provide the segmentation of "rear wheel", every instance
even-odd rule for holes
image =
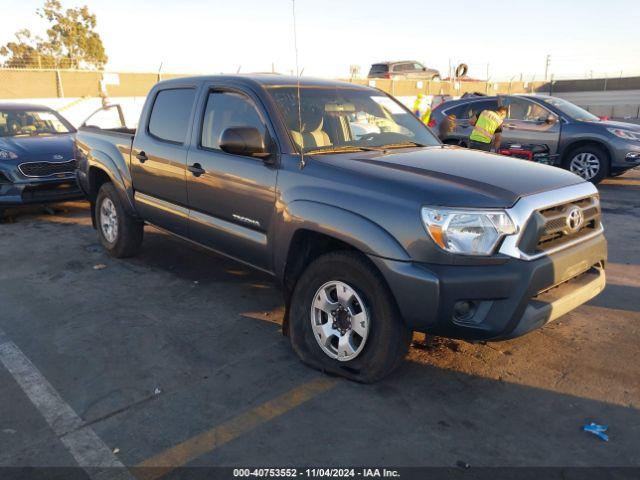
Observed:
[[[123,258],[135,255],[139,250],[143,237],[144,224],[126,212],[112,183],[104,183],[100,189],[96,201],[95,215],[99,240],[109,254],[117,258]]]
[[[605,179],[609,174],[609,161],[607,153],[601,148],[595,145],[588,145],[573,150],[567,156],[564,165],[566,169],[580,176],[584,179],[596,184]]]
[[[411,331],[403,324],[393,298],[377,270],[361,255],[351,252],[334,252],[322,256],[309,265],[297,283],[292,298],[289,325],[289,337],[294,350],[303,362],[315,368],[361,382],[370,383],[381,379],[393,371],[402,361],[407,352],[411,339]]]

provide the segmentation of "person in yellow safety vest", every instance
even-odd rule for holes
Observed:
[[[469,122],[474,128],[469,138],[469,148],[474,149],[488,151],[499,148],[501,140],[502,124],[507,114],[507,108],[504,106],[500,106],[497,111],[487,110],[482,111],[479,116],[475,115]]]
[[[421,119],[424,124],[428,124],[430,120],[431,110],[431,106],[428,104],[423,114],[421,116],[421,106],[426,96],[419,92],[414,103],[412,110],[415,116]]]

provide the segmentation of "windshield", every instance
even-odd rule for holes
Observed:
[[[300,87],[300,113],[298,109],[298,96],[296,87],[271,87],[269,90],[281,112],[292,138],[299,148],[308,153],[335,153],[384,148],[397,148],[440,145],[439,141],[422,122],[392,98],[381,92],[345,87],[332,88],[320,87]]]
[[[557,97],[550,97],[548,98],[541,98],[544,102],[553,106],[574,120],[581,121],[597,121],[600,119],[586,110],[572,103]]]
[[[54,112],[50,111],[8,110],[0,110],[0,137],[10,137],[59,134],[71,133],[74,128]]]

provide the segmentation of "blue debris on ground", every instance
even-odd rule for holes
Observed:
[[[583,429],[585,431],[593,434],[597,436],[602,440],[608,442],[610,437],[605,433],[608,429],[608,426],[604,425],[599,425],[593,422],[584,426]]]

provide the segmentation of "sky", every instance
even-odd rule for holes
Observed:
[[[429,0],[295,0],[299,66],[305,76],[348,78],[350,65],[358,65],[364,77],[372,63],[387,60],[417,60],[447,76],[450,64],[468,63],[472,77],[505,80],[522,76],[526,80],[543,78],[546,56],[551,55],[549,71],[555,78],[595,76],[640,75],[640,37],[637,24],[640,17],[640,0],[510,0],[462,0],[436,2]],[[98,17],[97,30],[103,40],[109,59],[107,70],[157,72],[162,63],[162,72],[192,73],[249,72],[274,70],[284,73],[296,72],[291,0],[61,0],[65,7],[85,5]],[[0,46],[14,38],[12,33],[24,27],[43,35],[46,25],[35,13],[45,0],[0,0],[3,24],[0,34]]]

